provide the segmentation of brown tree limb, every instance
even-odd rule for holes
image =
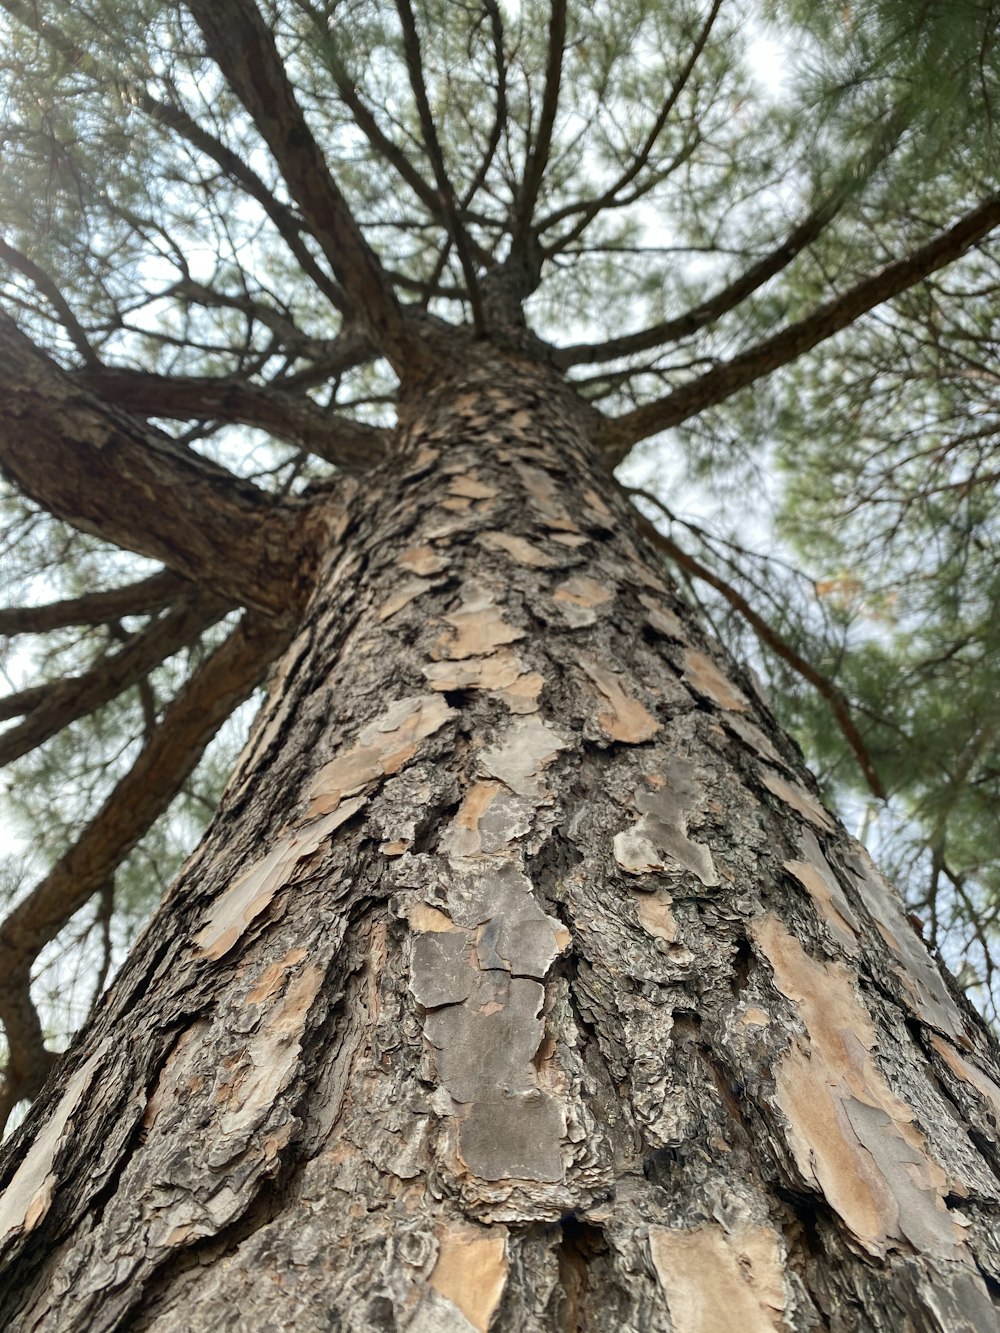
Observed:
[[[227,309],[237,311],[245,315],[248,321],[260,324],[269,329],[284,353],[305,359],[314,360],[324,357],[337,342],[335,338],[319,338],[309,335],[296,324],[291,314],[277,305],[250,295],[215,290],[196,281],[188,273],[159,294],[160,299],[172,298],[186,305],[195,305],[211,309]]]
[[[278,387],[257,385],[236,377],[188,376],[165,376],[128,368],[101,366],[76,372],[77,378],[109,402],[142,415],[174,419],[207,418],[251,426],[266,431],[274,437],[296,445],[346,471],[359,472],[370,469],[384,458],[389,431],[349,420],[317,404],[305,394],[295,394]]]
[[[196,120],[176,104],[162,102],[144,93],[139,96],[139,107],[151,118],[180,135],[194,147],[215,161],[229,179],[240,186],[261,205],[304,273],[335,308],[350,318],[350,302],[341,285],[322,269],[303,241],[300,222],[291,209],[276,199],[264,181],[233,151],[198,124]]]
[[[843,736],[855,757],[871,792],[880,800],[886,799],[886,792],[871,756],[853,719],[849,703],[839,688],[796,651],[751,605],[734,587],[687,552],[636,510],[643,534],[687,573],[714,588],[750,626],[760,640],[804,679],[828,702]],[[641,489],[628,491],[656,505],[667,517],[673,517],[655,496]]]
[[[175,798],[223,722],[260,682],[269,664],[286,648],[292,630],[249,613],[224,643],[204,661],[167,709],[136,761],[74,844],[0,925],[0,1017],[6,1032],[10,1056],[0,1096],[0,1114],[39,1090],[53,1058],[45,1049],[39,1020],[30,995],[30,972],[38,953],[88,899],[110,881],[120,863]]]
[[[28,607],[0,608],[0,637],[10,637],[24,633],[41,633],[72,626],[96,626],[119,620],[123,617],[153,613],[175,600],[191,584],[170,571],[162,570],[136,583],[39,606]]]
[[[550,0],[547,65],[538,132],[529,150],[522,180],[517,194],[509,263],[516,265],[524,262],[528,252],[533,218],[551,150],[555,120],[558,109],[566,34],[566,0]]]
[[[594,364],[657,348],[690,336],[734,309],[790,264],[802,251],[815,242],[840,211],[845,202],[893,151],[897,145],[905,123],[901,116],[895,116],[882,128],[875,141],[863,154],[853,177],[842,179],[777,246],[707,300],[683,314],[632,334],[594,344],[580,344],[557,350],[554,362],[563,368],[578,364]]]
[[[326,65],[333,78],[339,97],[373,150],[391,166],[408,186],[433,219],[440,223],[444,221],[439,196],[402,149],[383,131],[371,110],[364,101],[341,56],[323,14],[305,0],[296,0],[298,7],[308,14],[314,25]],[[466,231],[466,239],[477,262],[485,266],[492,258]],[[462,216],[469,201],[468,197],[462,204]]]
[[[634,156],[633,161],[614,183],[594,199],[567,205],[555,211],[539,223],[540,232],[577,213],[581,215],[569,231],[544,248],[546,257],[557,253],[578,238],[600,212],[616,200],[621,191],[627,188],[646,166],[670,115],[688,83],[707,42],[724,0],[713,0],[712,6],[698,34],[687,60],[671,86],[656,118],[642,146]]]
[[[808,316],[784,328],[744,352],[665,396],[605,423],[602,434],[608,462],[615,467],[637,441],[677,425],[709,407],[718,404],[756,380],[789,363],[852,324],[858,317],[905,291],[935,271],[961,257],[1000,224],[1000,194],[990,196],[951,227],[937,235],[909,255],[890,264],[818,308]]]
[[[481,0],[490,25],[494,52],[494,61],[496,72],[496,90],[493,123],[487,145],[480,164],[462,199],[462,207],[467,209],[485,182],[508,120],[507,85],[507,70],[504,52],[504,32],[502,15],[496,0]]]
[[[228,604],[215,597],[200,595],[182,600],[179,605],[135,636],[119,652],[105,657],[83,674],[34,687],[0,698],[0,722],[19,716],[24,718],[19,724],[0,733],[0,767],[7,765],[44,742],[64,727],[103,706],[139,682],[170,656],[191,644],[229,609]]]
[[[30,972],[18,969],[7,974],[0,985],[0,1021],[3,1025],[7,1046],[7,1062],[0,1077],[0,1135],[4,1129],[12,1111],[20,1101],[34,1098],[41,1089],[58,1055],[46,1048],[40,1017],[30,994]]]
[[[31,342],[10,318],[0,311],[0,469],[23,494],[55,516],[106,541],[157,560],[196,583],[209,586],[223,596],[273,615],[287,615],[304,582],[303,555],[307,541],[300,506],[268,497],[257,488],[187,450],[132,415],[93,394]]]
[[[184,109],[174,103],[160,101],[149,94],[141,76],[129,81],[129,100],[151,118],[179,135],[218,165],[228,179],[242,188],[261,205],[304,272],[335,307],[345,312],[348,304],[344,291],[317,264],[302,239],[300,222],[289,208],[276,199],[263,180],[234,152],[197,123]],[[40,16],[36,7],[21,0],[0,0],[0,7],[46,42],[74,67],[92,74],[97,63],[93,55],[79,47],[60,29]],[[121,68],[99,70],[109,80],[119,84],[124,77]]]
[[[52,276],[19,250],[0,237],[0,261],[27,277],[52,307],[62,327],[85,363],[93,363],[99,360],[86,334]]]
[[[771,251],[708,299],[683,314],[637,332],[599,343],[571,345],[556,351],[552,360],[561,368],[584,364],[598,364],[662,346],[690,336],[739,306],[744,300],[785,269],[805,249],[817,239],[838,211],[839,203],[827,199],[818,206]]]
[[[419,36],[410,0],[396,0],[396,7],[402,28],[404,56],[421,127],[421,133],[436,183],[440,210],[447,230],[458,256],[466,286],[475,330],[479,335],[484,332],[483,313],[476,270],[467,234],[459,214],[459,208],[453,185],[449,177],[427,94]]]
[[[246,108],[280,168],[290,192],[351,303],[359,323],[400,373],[422,368],[421,345],[403,315],[390,282],[359,227],[304,117],[271,34],[253,0],[189,0],[188,6],[202,32],[207,49]]]

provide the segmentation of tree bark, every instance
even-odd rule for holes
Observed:
[[[210,830],[0,1164],[0,1314],[4,1328],[30,1330],[409,1330],[413,1333],[619,1329],[684,1333],[821,1329],[972,1333],[1000,1327],[999,1080],[994,1043],[930,958],[892,890],[834,819],[751,683],[696,626],[599,465],[597,417],[543,368],[481,347],[407,404],[395,462],[343,497],[314,595]]]

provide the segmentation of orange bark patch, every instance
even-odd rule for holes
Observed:
[[[492,653],[499,647],[524,638],[525,631],[506,623],[499,609],[493,606],[458,611],[443,618],[453,629],[441,637],[437,645],[443,657],[454,660]]]
[[[442,1228],[438,1234],[439,1249],[437,1261],[430,1277],[431,1286],[462,1313],[471,1326],[480,1333],[487,1333],[491,1320],[499,1305],[508,1275],[506,1244],[506,1228],[451,1225]]]
[[[247,1064],[242,1072],[235,1095],[219,1120],[223,1134],[235,1134],[250,1127],[269,1110],[296,1071],[307,1017],[325,976],[324,968],[314,965],[305,968],[290,981],[283,995],[264,1018],[247,1049]]]
[[[967,1060],[937,1033],[930,1033],[930,1041],[955,1075],[963,1081],[973,1086],[990,1105],[994,1117],[1000,1124],[1000,1086],[991,1078]]]
[[[750,1026],[769,1026],[771,1021],[770,1016],[762,1009],[758,1006],[751,1005],[747,1007],[740,1017],[740,1022],[745,1025]]]
[[[827,862],[812,831],[804,829],[800,840],[805,860],[784,863],[784,867],[807,889],[821,917],[825,922],[834,938],[852,955],[857,954],[859,929],[858,922],[834,873]]]
[[[685,679],[699,694],[709,699],[723,709],[731,711],[746,711],[749,707],[747,699],[737,687],[731,683],[711,658],[696,649],[685,648],[683,660],[683,672]]]
[[[767,1226],[745,1226],[729,1231],[719,1225],[707,1223],[692,1228],[672,1229],[655,1226],[649,1229],[650,1254],[656,1275],[666,1295],[674,1333],[783,1333],[787,1326],[781,1316],[786,1304],[782,1254],[778,1234]]]
[[[597,619],[596,608],[612,601],[614,596],[613,590],[596,580],[583,576],[573,576],[558,586],[553,595],[564,618],[572,628],[581,628],[594,624]]]
[[[497,694],[513,713],[528,713],[536,711],[538,697],[544,684],[543,678],[537,672],[525,672],[522,663],[512,650],[502,648],[490,656],[435,662],[423,667],[423,673],[434,691],[447,691],[470,688],[486,690]]]
[[[522,672],[522,665],[512,650],[503,649],[487,657],[476,657],[432,663],[421,669],[433,690],[446,691],[468,688],[495,690],[511,686]]]
[[[660,729],[660,725],[640,702],[627,695],[621,686],[619,675],[598,664],[581,662],[581,666],[606,700],[606,706],[600,709],[597,716],[598,725],[605,734],[613,740],[634,744],[650,740]]]
[[[539,568],[549,568],[557,562],[527,540],[517,535],[499,531],[480,533],[477,539],[486,549],[502,551],[517,563],[528,567]]]
[[[602,517],[609,519],[613,517],[612,513],[603,499],[594,489],[589,489],[583,492],[583,498],[588,507],[590,508]]]
[[[471,475],[466,474],[455,476],[450,483],[448,488],[451,495],[471,499],[493,499],[497,494],[495,487],[483,482]]]
[[[476,782],[466,793],[454,822],[461,828],[471,831],[476,831],[479,825],[479,821],[502,790],[501,784],[494,782]]]
[[[60,1099],[50,1117],[35,1138],[0,1198],[0,1240],[14,1231],[28,1232],[33,1229],[47,1213],[51,1204],[56,1177],[51,1171],[60,1147],[73,1128],[72,1116],[89,1085],[94,1072],[104,1053],[103,1047],[96,1051],[70,1078]]]
[[[408,923],[413,931],[420,933],[448,933],[455,932],[459,929],[445,913],[425,903],[417,903],[408,909],[406,915]]]
[[[770,763],[782,767],[788,767],[787,762],[768,738],[758,727],[742,714],[730,712],[725,719],[725,726],[735,734],[747,745]]]
[[[521,675],[510,685],[499,690],[499,696],[513,713],[522,714],[537,711],[538,699],[545,682],[543,677],[538,672],[530,672]]]
[[[678,937],[678,926],[671,909],[672,898],[664,889],[653,893],[638,895],[635,900],[635,907],[638,920],[648,934],[672,944],[676,942]]]
[[[267,855],[244,872],[213,903],[206,924],[192,939],[200,952],[212,959],[219,959],[229,951],[250,925],[267,907],[279,889],[293,878],[297,865],[317,852],[325,840],[364,803],[358,798],[341,806],[337,810],[312,821],[278,842]]]
[[[877,1041],[871,1018],[855,994],[854,975],[841,963],[822,964],[811,958],[775,915],[765,914],[752,923],[754,939],[773,969],[776,988],[795,1004],[809,1037],[794,1036],[776,1069],[776,1101],[787,1120],[787,1141],[803,1179],[818,1189],[867,1251],[880,1257],[899,1245],[945,1258],[961,1258],[962,1233],[943,1202],[950,1186],[944,1170],[928,1155],[923,1134],[913,1125],[914,1111],[891,1090],[871,1056]]]
[[[437,731],[455,713],[438,694],[406,697],[391,705],[381,717],[361,731],[355,745],[332,760],[320,769],[309,789],[311,816],[335,810],[344,797],[358,791],[380,777],[397,771],[419,748],[419,743]]]
[[[417,597],[421,595],[433,586],[428,580],[421,578],[413,578],[403,582],[395,593],[378,610],[378,619],[383,622],[388,619],[402,609]]]
[[[832,831],[836,826],[822,805],[800,784],[785,779],[765,765],[760,765],[761,780],[768,789],[787,805],[816,826],[827,831]]]
[[[407,548],[398,558],[397,563],[405,569],[414,574],[422,576],[430,576],[441,572],[448,566],[449,560],[430,546],[422,545]]]
[[[605,604],[613,599],[613,591],[598,581],[585,576],[573,576],[558,586],[553,594],[555,600],[581,607],[590,608]]]
[[[683,624],[677,615],[646,594],[639,594],[639,600],[647,612],[646,619],[651,626],[666,637],[674,639],[683,640],[686,636]]]
[[[307,957],[307,951],[300,948],[292,950],[283,958],[267,967],[261,975],[255,987],[246,997],[247,1003],[259,1004],[273,997],[282,987],[287,973]]]

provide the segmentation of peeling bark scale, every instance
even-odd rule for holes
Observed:
[[[975,1333],[1000,1327],[999,1094],[995,1047],[913,933],[892,890],[822,805],[809,776],[747,677],[707,639],[640,541],[598,461],[595,419],[545,368],[487,351],[408,400],[401,455],[332,522],[317,586],[212,827],[6,1156],[0,1200],[0,1324],[15,1330],[409,1330],[413,1333],[619,1329],[645,1333],[774,1333],[813,1329]]]

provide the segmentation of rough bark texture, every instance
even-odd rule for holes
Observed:
[[[70,525],[162,562],[177,573],[270,616],[286,614],[300,601],[299,588],[309,580],[303,575],[303,542],[296,537],[306,523],[286,509],[277,511],[264,493],[188,450],[133,415],[99,399],[32,344],[7,315],[0,311],[0,469],[23,494]]]
[[[486,353],[408,404],[404,454],[369,487],[337,498],[337,519],[315,597],[284,660],[213,827],[5,1158],[0,1214],[0,1322],[16,1330],[409,1330],[413,1333],[564,1330],[709,1333],[815,1329],[974,1333],[1000,1326],[996,1053],[979,1021],[951,993],[887,884],[821,805],[798,756],[744,676],[705,639],[638,538],[597,460],[595,418],[541,368]]]

